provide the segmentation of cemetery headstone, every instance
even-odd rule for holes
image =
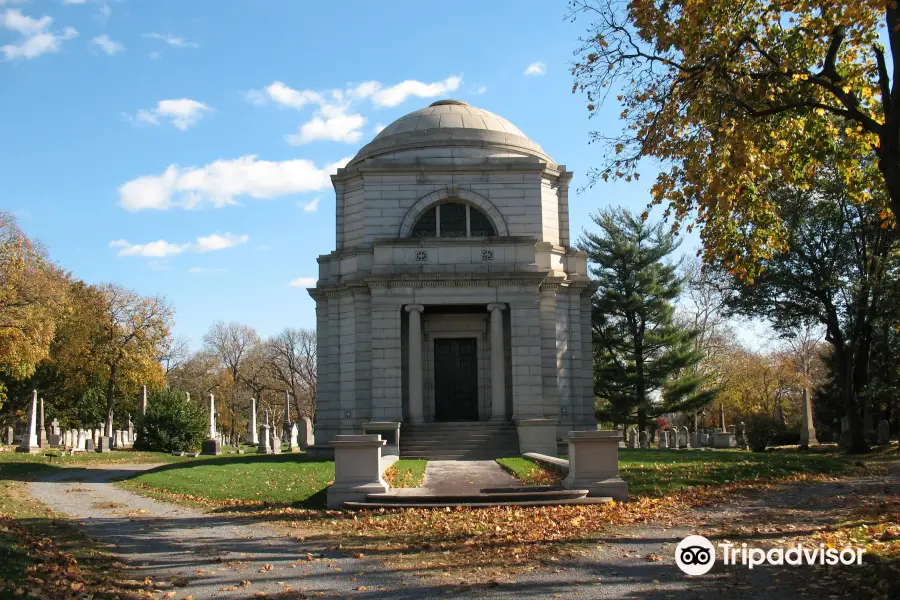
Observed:
[[[44,399],[41,397],[39,400],[39,437],[39,445],[44,448],[48,446],[47,432],[45,424]]]
[[[251,402],[248,423],[248,439],[247,443],[254,446],[259,444],[259,438],[256,414],[256,399],[251,397]]]
[[[300,418],[301,425],[298,434],[298,443],[301,447],[306,448],[313,446],[315,442],[312,422],[310,418],[305,416]]]
[[[278,436],[274,427],[272,427],[270,431],[271,431],[271,438],[270,442],[273,455],[274,454],[280,454],[282,451],[282,439]]]
[[[878,434],[877,443],[880,445],[884,445],[890,443],[890,431],[889,422],[886,420],[880,420],[878,426]]]
[[[685,449],[691,447],[690,440],[690,434],[688,428],[685,426],[681,426],[681,434],[679,437],[679,448]]]
[[[650,449],[649,435],[647,431],[640,431],[640,447],[643,449]]]
[[[810,446],[818,445],[818,441],[816,437],[816,431],[814,426],[809,389],[804,387],[802,398],[801,426],[800,435],[800,446],[806,448]]]
[[[99,443],[96,447],[96,452],[105,453],[113,451],[112,444],[112,438],[109,436],[100,436]]]
[[[201,453],[205,455],[218,455],[222,453],[221,443],[218,438],[216,428],[216,424],[215,401],[214,396],[211,392],[209,395],[209,432],[208,439],[204,440],[202,444]]]
[[[4,437],[3,442],[7,445],[13,445],[15,442],[15,429],[11,426],[6,426],[4,432]]]
[[[289,448],[290,452],[295,452],[300,450],[298,442],[298,428],[295,422],[291,427],[290,433],[289,444]]]
[[[660,449],[666,449],[668,446],[668,433],[665,431],[659,431],[657,435],[658,435],[658,439],[657,448]]]
[[[29,414],[28,429],[23,436],[21,445],[17,447],[17,452],[30,453],[39,453],[40,449],[37,431],[37,425],[38,395],[36,390],[33,390],[32,399]]]
[[[850,446],[850,437],[849,418],[845,416],[841,418],[841,433],[839,442],[841,446]]]
[[[628,431],[628,445],[627,443],[628,448],[633,449],[637,448],[638,444],[637,433],[636,429],[632,427]]]
[[[290,392],[286,390],[285,393],[284,414],[282,431],[283,433],[283,437],[289,437],[291,432],[290,407]]]

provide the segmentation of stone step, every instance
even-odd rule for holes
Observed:
[[[612,497],[584,497],[582,498],[555,500],[540,500],[508,501],[488,503],[445,503],[441,504],[435,503],[422,503],[413,501],[401,503],[361,502],[345,502],[344,507],[350,509],[365,509],[369,510],[382,509],[427,509],[463,507],[468,508],[483,508],[495,506],[527,507],[548,506],[583,505],[608,503],[612,501]]]
[[[562,500],[584,498],[589,494],[589,490],[573,490],[549,487],[493,489],[486,489],[476,493],[436,493],[432,494],[420,493],[411,493],[405,490],[396,490],[383,493],[374,493],[366,495],[366,501],[390,504],[414,502],[420,504],[475,504],[484,503]]]

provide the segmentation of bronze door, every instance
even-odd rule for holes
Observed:
[[[434,368],[435,378],[435,418],[439,421],[455,421],[478,420],[477,359],[476,341],[473,337],[459,339],[434,339],[435,364]]]

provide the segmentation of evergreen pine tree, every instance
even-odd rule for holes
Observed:
[[[598,399],[598,418],[623,423],[636,423],[642,431],[650,420],[665,413],[695,410],[709,403],[716,391],[704,388],[704,379],[694,367],[703,357],[694,342],[697,332],[678,325],[674,320],[674,302],[680,294],[682,281],[677,274],[677,265],[665,260],[679,245],[674,236],[662,223],[649,224],[624,209],[604,209],[591,218],[600,229],[598,233],[584,232],[580,245],[589,255],[592,277],[599,282],[592,309],[595,393]]]

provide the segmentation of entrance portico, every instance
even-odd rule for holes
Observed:
[[[571,175],[506,120],[456,101],[443,101],[401,119],[389,126],[333,177],[337,203],[337,250],[319,258],[319,282],[310,292],[317,305],[318,353],[317,439],[326,443],[338,433],[358,433],[368,421],[399,421],[409,426],[469,421],[515,422],[521,441],[549,431],[551,445],[565,431],[595,428],[591,358],[591,298],[594,288],[587,275],[586,254],[569,247],[567,190]]]

